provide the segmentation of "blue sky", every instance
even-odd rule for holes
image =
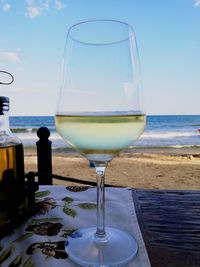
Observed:
[[[118,0],[8,0],[0,0],[0,70],[10,71],[15,76],[15,82],[9,86],[0,85],[0,95],[8,95],[11,100],[11,115],[53,115],[55,111],[60,80],[62,58],[66,35],[69,26],[81,20],[95,18],[108,18],[126,21],[132,25],[136,33],[140,57],[140,61],[147,114],[200,114],[200,0]]]

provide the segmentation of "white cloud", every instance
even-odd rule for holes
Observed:
[[[49,4],[47,0],[46,3],[45,1],[42,5],[42,8],[47,10],[48,8],[49,10]]]
[[[26,8],[26,13],[24,14],[32,19],[40,15],[41,15],[42,11],[43,10],[39,7],[29,6]]]
[[[34,4],[34,0],[26,0],[25,2],[29,5],[30,5]]]
[[[66,6],[67,5],[63,2],[67,0],[24,0],[25,6],[25,16],[29,17],[29,18],[33,19],[37,17],[42,15],[49,10],[53,9],[59,11],[65,8]],[[12,7],[11,4],[9,4],[7,0],[0,0],[0,7],[4,10],[2,11],[6,12],[10,11]]]
[[[194,4],[196,7],[200,7],[200,0],[195,0],[194,3]]]
[[[5,0],[0,0],[0,4],[2,8],[2,9],[4,12],[8,12],[11,8],[11,5]]]
[[[6,2],[3,6],[3,11],[7,12],[11,9],[11,5],[7,3]]]
[[[65,3],[64,5],[63,2],[60,0],[56,0],[54,1],[55,5],[55,9],[58,10],[60,10],[66,7]]]
[[[25,1],[26,5],[26,10],[25,15],[30,18],[33,19],[43,14],[44,12],[45,11],[49,9],[49,1],[51,0],[44,0],[46,1],[40,0],[27,0]]]
[[[3,51],[5,52],[0,52],[0,59],[5,61],[17,63],[20,63],[21,61],[17,53],[16,52],[8,51]]]
[[[65,8],[66,6],[63,2],[62,0],[25,0],[26,6],[26,11],[25,15],[33,19],[41,15],[51,8],[53,8],[59,11]]]

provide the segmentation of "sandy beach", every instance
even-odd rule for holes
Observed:
[[[138,188],[155,189],[200,189],[200,148],[194,148],[190,149],[184,148],[169,149],[165,148],[166,149],[137,149],[130,151],[123,152],[109,164],[106,173],[106,183],[122,186]],[[67,153],[63,152],[53,152],[52,159],[53,169],[53,173],[58,175],[81,179],[85,180],[96,181],[95,170],[88,167],[88,161],[75,152]],[[29,150],[25,149],[25,168],[26,172],[31,171],[37,171],[37,159],[35,150]],[[54,180],[54,184],[63,184],[68,185],[70,184],[62,181]]]

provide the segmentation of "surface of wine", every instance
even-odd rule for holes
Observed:
[[[123,149],[127,147],[139,137],[143,131],[145,126],[145,115],[132,113],[127,113],[121,114],[115,113],[103,114],[101,113],[97,115],[93,114],[69,115],[56,115],[55,120],[57,130],[64,139],[68,142],[76,149],[86,157],[90,160],[95,161],[108,161],[110,160]]]

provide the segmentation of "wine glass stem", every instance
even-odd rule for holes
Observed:
[[[105,230],[105,189],[104,185],[105,177],[105,166],[96,166],[95,169],[96,169],[97,177],[97,228],[95,236],[98,243],[99,242],[103,242],[107,241],[107,238]]]

